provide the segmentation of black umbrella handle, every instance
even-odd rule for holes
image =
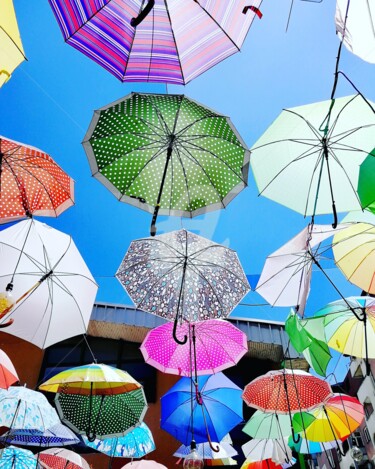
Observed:
[[[332,224],[332,228],[335,229],[336,229],[338,223],[338,219],[337,214],[335,202],[333,200],[332,207],[332,208],[334,220]]]
[[[155,207],[154,211],[150,228],[150,234],[151,236],[155,236],[157,231],[156,224],[156,222],[160,206],[160,204],[157,204]]]
[[[300,434],[297,434],[297,438],[296,439],[295,434],[296,436],[295,431],[293,427],[291,428],[292,432],[292,438],[294,443],[297,444],[299,443],[297,442],[299,442],[301,438]]]
[[[155,0],[149,0],[147,4],[144,9],[140,12],[138,16],[134,18],[132,18],[130,22],[131,26],[136,27],[143,21],[150,12],[154,6],[155,2]]]
[[[90,433],[89,429],[86,433],[86,438],[87,436],[88,441],[92,443],[93,442],[96,440],[96,435],[92,430]]]
[[[177,344],[183,345],[186,344],[188,337],[187,339],[187,335],[186,334],[182,340],[178,339],[177,334],[177,329],[178,319],[177,314],[174,321],[173,332],[173,338]]]

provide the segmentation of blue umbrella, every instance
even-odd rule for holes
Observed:
[[[37,460],[34,455],[31,451],[27,450],[20,449],[12,446],[8,446],[10,447],[5,448],[0,451],[0,469],[33,469],[41,466],[37,462]]]
[[[16,429],[8,431],[8,432],[0,437],[0,442],[4,444],[12,444],[26,446],[39,446],[43,447],[73,445],[79,443],[80,439],[68,428],[61,424],[57,424],[43,432],[35,430],[30,430]]]
[[[242,390],[231,381],[222,373],[197,377],[197,382],[187,377],[181,378],[161,399],[161,428],[168,432],[185,445],[190,445],[192,438],[198,443],[214,441],[221,441],[226,434],[243,420]]]
[[[336,449],[338,445],[336,441],[326,442],[314,442],[301,438],[297,444],[293,442],[292,438],[290,438],[288,443],[290,447],[299,453],[306,454],[313,454],[326,452],[328,450]]]
[[[140,458],[155,450],[155,445],[151,431],[145,423],[141,423],[138,427],[121,437],[116,438],[96,439],[90,443],[87,437],[83,436],[84,443],[89,447],[108,455],[112,457],[135,458]]]

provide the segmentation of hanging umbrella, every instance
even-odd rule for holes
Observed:
[[[357,429],[363,421],[364,417],[364,412],[362,404],[356,398],[340,394],[333,394],[320,405],[308,413],[303,412],[295,414],[293,418],[293,426],[296,432],[310,441],[317,442],[328,442],[337,441],[345,438]]]
[[[46,469],[90,469],[90,467],[86,460],[80,455],[70,450],[63,448],[48,448],[38,454],[38,459],[43,467]]]
[[[182,345],[175,342],[172,338],[173,323],[167,323],[152,329],[147,335],[140,348],[146,362],[163,372],[187,376],[193,376],[196,370],[197,375],[212,374],[235,365],[248,350],[246,334],[230,323],[224,320],[213,319],[194,323],[184,323],[177,326],[177,337],[188,336],[188,342]]]
[[[18,448],[13,446],[9,446],[0,450],[0,469],[33,469],[40,468],[40,466],[37,462],[37,460],[34,455],[31,451]]]
[[[66,42],[92,59],[122,81],[155,82],[178,84],[185,84],[229,56],[239,51],[256,14],[260,15],[258,8],[262,0],[252,0],[252,7],[247,7],[249,0],[233,0],[223,3],[218,0],[212,1],[203,0],[191,2],[164,0],[139,1],[130,3],[125,0],[86,4],[83,0],[49,0]]]
[[[238,464],[236,460],[232,458],[223,458],[221,459],[206,459],[204,462],[205,466],[209,467],[214,466],[218,466],[222,467],[223,466],[233,466]]]
[[[309,454],[324,453],[330,450],[338,449],[336,441],[328,442],[314,442],[307,440],[304,438],[300,438],[299,442],[295,443],[291,437],[289,443],[290,447],[299,453],[304,454]]]
[[[152,460],[140,460],[138,461],[132,461],[124,466],[123,465],[121,469],[169,469],[163,465]]]
[[[375,37],[374,33],[375,27],[375,7],[372,1],[366,0],[357,0],[353,1],[347,0],[336,0],[336,9],[335,18],[336,28],[338,35],[348,50],[362,59],[371,63],[375,63]]]
[[[63,371],[57,374],[39,386],[39,390],[51,392],[60,392],[83,395],[101,395],[99,394],[113,395],[140,389],[142,386],[127,372],[111,366],[103,364],[92,363],[92,364],[75,367]]]
[[[196,445],[196,450],[200,458],[203,459],[213,460],[229,458],[238,454],[231,444],[221,441],[223,442],[217,443],[211,443],[220,451],[213,451],[209,443],[201,443]],[[173,456],[183,458],[187,457],[191,452],[191,446],[181,445],[173,455]]]
[[[319,262],[324,256],[327,247],[322,243],[346,225],[340,225],[334,230],[329,225],[320,225],[310,224],[284,245],[267,257],[264,267],[256,287],[256,291],[269,303],[274,306],[292,306],[296,307],[301,315],[303,315],[310,288],[310,283],[313,266],[320,266]]]
[[[151,229],[152,236],[156,233],[156,219],[158,214],[191,217],[226,207],[229,202],[247,185],[249,153],[244,142],[228,118],[197,103],[182,95],[164,95],[132,93],[124,98],[96,111],[84,139],[83,145],[88,157],[93,176],[99,180],[121,201],[128,203],[153,214]]]
[[[368,103],[359,95],[355,95],[284,110],[271,126],[255,144],[252,150],[252,167],[257,185],[261,194],[290,208],[306,216],[333,213],[334,217],[333,227],[337,226],[337,212],[358,210],[362,208],[356,191],[360,165],[374,147],[375,115]]]
[[[288,415],[280,414],[276,412],[268,413],[257,410],[245,425],[242,430],[248,435],[255,439],[260,440],[268,439],[269,440],[279,440],[290,435],[291,433],[290,419]]]
[[[361,202],[362,207],[367,209],[375,214],[375,148],[366,158],[363,162],[360,167],[358,183],[358,192]]]
[[[47,429],[59,423],[59,419],[55,410],[48,402],[46,398],[42,393],[23,387],[15,387],[11,386],[8,390],[0,389],[0,426],[12,429],[27,429],[43,432]]]
[[[155,450],[155,443],[151,432],[147,425],[143,422],[125,435],[120,437],[101,439],[103,440],[95,439],[92,443],[86,438],[88,437],[83,436],[83,440],[86,445],[111,457],[134,458],[140,458]]]
[[[281,465],[279,464],[274,463],[271,459],[267,459],[267,460],[260,461],[256,461],[246,460],[243,464],[240,469],[285,469],[292,466],[292,463],[286,463]]]
[[[375,226],[367,223],[355,223],[335,235],[333,239],[333,251],[336,264],[350,282],[359,287],[366,293],[375,294]]]
[[[196,387],[190,378],[182,377],[161,399],[161,428],[165,430],[186,446],[194,440],[198,443],[203,443],[209,441],[221,441],[226,434],[243,420],[241,396],[242,390],[231,381],[222,373],[212,375],[198,376]]]
[[[16,224],[0,232],[0,290],[11,293],[14,299],[8,307],[0,313],[0,324],[7,325],[13,322],[7,329],[8,333],[28,341],[41,348],[45,348],[64,339],[86,332],[97,289],[97,285],[76,247],[71,237],[35,220],[31,219]]]
[[[242,450],[246,459],[253,461],[261,461],[271,459],[274,463],[281,464],[291,462],[292,458],[292,451],[287,442],[287,437],[282,439],[275,439],[271,440],[267,439],[253,439],[241,446]]]
[[[19,429],[11,430],[0,436],[0,442],[3,444],[10,444],[26,446],[39,446],[43,447],[58,446],[73,445],[80,442],[79,438],[68,428],[59,423],[43,431]]]
[[[13,364],[8,356],[4,351],[0,349],[0,389],[8,389],[12,385],[19,382],[19,378]],[[1,307],[1,298],[0,300],[0,309]]]
[[[289,337],[291,343],[293,347],[298,353],[302,353],[309,364],[318,375],[325,377],[326,375],[326,370],[331,357],[330,351],[326,342],[324,326],[324,317],[320,321],[316,320],[313,322],[314,326],[313,331],[311,326],[308,328],[304,327],[308,320],[300,319],[292,309],[285,322],[285,330]]]
[[[40,216],[50,216],[55,217],[74,204],[74,182],[55,162],[49,155],[37,148],[0,136],[0,223],[5,223],[29,216],[35,215]]]
[[[19,32],[12,0],[3,0],[2,5],[2,12],[0,20],[0,87],[9,80],[10,76],[20,63],[26,60]]]
[[[210,319],[227,317],[234,308],[249,290],[249,284],[235,252],[223,246],[185,230],[180,230],[154,237],[136,240],[132,242],[117,272],[116,276],[138,308],[174,321],[174,337],[177,342],[184,343],[188,340],[186,335],[183,340],[177,339],[176,332],[178,322],[189,321],[200,321]]]

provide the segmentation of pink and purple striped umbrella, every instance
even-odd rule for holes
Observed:
[[[173,323],[171,322],[161,325],[150,331],[144,340],[140,348],[146,362],[165,373],[175,374],[183,376],[194,376],[196,363],[196,375],[202,375],[213,374],[235,365],[248,350],[246,334],[227,321],[219,319],[212,319],[193,323],[185,323],[177,326],[177,336],[186,336],[190,339],[183,345],[177,343],[172,336]],[[195,335],[195,347],[193,337]]]
[[[177,84],[185,84],[229,56],[240,50],[255,15],[261,16],[259,9],[262,0],[96,0],[49,0],[66,42],[82,52],[106,69],[122,81],[145,82],[163,82]]]

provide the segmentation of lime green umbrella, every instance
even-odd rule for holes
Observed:
[[[375,214],[375,149],[373,149],[363,162],[360,167],[358,185],[358,193],[361,201],[362,207],[367,209]]]
[[[93,175],[105,185],[119,200],[135,206],[153,214],[151,234],[156,234],[155,222],[158,214],[191,217],[210,211],[224,208],[247,184],[249,153],[243,141],[228,118],[213,111],[182,95],[165,95],[133,93],[96,111],[83,142]]]

